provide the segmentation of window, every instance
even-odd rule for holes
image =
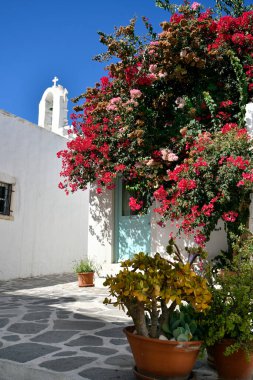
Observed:
[[[138,211],[134,211],[130,209],[129,203],[130,195],[126,188],[126,182],[122,180],[122,216],[129,216],[138,215]]]
[[[13,185],[1,182],[0,183],[0,215],[10,216],[11,212],[11,202],[12,186]]]

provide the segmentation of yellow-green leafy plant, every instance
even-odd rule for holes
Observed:
[[[117,274],[113,276],[107,276],[106,280],[103,284],[109,287],[109,294],[111,298],[105,298],[104,303],[109,303],[122,308],[132,318],[138,335],[155,338],[159,337],[163,325],[168,322],[176,306],[186,302],[192,306],[196,311],[201,312],[205,311],[209,306],[211,299],[211,295],[208,289],[207,283],[205,278],[194,271],[190,262],[184,263],[176,246],[175,252],[177,260],[171,262],[157,253],[153,257],[142,252],[135,254],[133,258],[125,261],[121,263],[122,270]],[[174,241],[171,240],[167,250],[169,251],[175,246]]]

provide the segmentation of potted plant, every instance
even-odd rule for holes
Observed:
[[[253,246],[253,236],[242,227],[240,236],[233,236],[234,243],[232,244],[233,252],[233,258],[227,262],[221,273],[217,271],[210,279],[210,287],[212,295],[212,303],[203,320],[203,327],[206,332],[205,342],[211,352],[215,366],[220,376],[224,379],[231,380],[236,379],[242,380],[249,379],[253,372],[253,262],[252,258]]]
[[[96,270],[96,268],[93,262],[89,260],[86,260],[82,259],[78,261],[77,261],[74,266],[74,271],[77,273],[78,277],[78,286],[81,287],[93,287],[94,285],[94,274]]]
[[[207,309],[211,299],[211,295],[208,289],[206,279],[195,272],[191,266],[192,260],[185,264],[175,242],[171,239],[167,248],[167,252],[175,256],[172,260],[168,260],[157,253],[153,257],[141,252],[137,254],[131,259],[121,262],[122,270],[114,276],[107,276],[104,285],[109,287],[109,294],[111,298],[106,298],[103,303],[121,307],[132,318],[134,325],[124,329],[131,347],[136,364],[135,373],[140,378],[150,379],[156,377],[167,377],[172,376],[185,377],[190,373],[193,367],[201,346],[196,326],[197,315]],[[177,309],[184,303],[189,305],[183,309]],[[194,258],[201,254],[198,248],[198,252],[194,254]]]

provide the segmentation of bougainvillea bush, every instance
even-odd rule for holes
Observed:
[[[67,149],[57,153],[63,164],[61,173],[63,180],[58,186],[67,192],[85,188],[89,182],[95,182],[97,194],[115,187],[115,179],[118,174],[125,180],[131,196],[129,204],[132,210],[145,213],[155,200],[157,206],[154,211],[160,215],[161,221],[172,220],[178,226],[178,230],[193,235],[197,245],[204,246],[219,219],[223,219],[228,229],[233,225],[234,229],[246,220],[250,190],[253,182],[252,143],[245,126],[245,106],[250,100],[253,93],[253,11],[245,11],[236,16],[229,15],[219,16],[209,9],[203,10],[199,3],[185,1],[178,11],[161,23],[161,31],[157,34],[146,18],[147,37],[141,38],[135,34],[135,19],[127,27],[119,27],[113,35],[100,34],[101,42],[107,46],[107,52],[96,59],[113,58],[113,62],[107,66],[107,74],[98,83],[76,99],[75,112],[72,116],[75,137],[67,143]]]

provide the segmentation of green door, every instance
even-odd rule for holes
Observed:
[[[129,194],[126,189],[125,183],[121,179],[117,179],[117,184],[115,194],[115,260],[118,262],[132,257],[136,253],[141,251],[146,252],[150,252],[150,237],[151,233],[150,226],[150,212],[146,215],[135,215],[130,209],[129,204]]]

